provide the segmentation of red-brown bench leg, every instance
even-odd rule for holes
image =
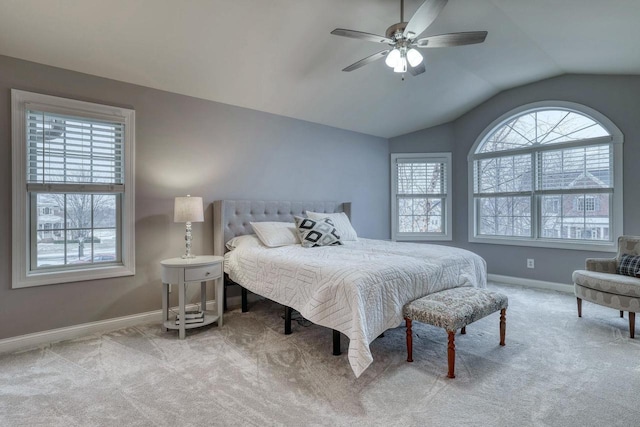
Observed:
[[[407,362],[413,362],[412,357],[412,323],[411,319],[407,318],[405,318],[406,324],[406,332],[407,354]]]
[[[635,334],[635,312],[629,312],[629,322],[630,338],[633,339]]]
[[[455,378],[455,345],[454,341],[455,337],[455,331],[448,331],[448,378]]]
[[[500,344],[501,346],[505,346],[506,325],[506,310],[504,307],[502,310],[501,308],[500,321]]]

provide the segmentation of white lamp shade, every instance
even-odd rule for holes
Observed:
[[[399,73],[405,73],[407,70],[407,61],[406,57],[401,57],[398,62],[396,66],[394,68],[394,72]]]
[[[407,53],[407,59],[409,63],[412,67],[415,67],[420,64],[423,60],[423,56],[417,50],[412,48]]]
[[[401,57],[401,52],[397,49],[393,49],[387,56],[385,60],[385,62],[389,67],[394,68],[396,67]]]
[[[204,222],[203,207],[203,202],[202,197],[192,197],[188,196],[186,197],[175,197],[174,214],[174,222],[184,223],[187,222]]]

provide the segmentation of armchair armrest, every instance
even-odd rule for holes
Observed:
[[[616,274],[616,258],[587,258],[586,261],[586,269],[590,271],[609,273]]]

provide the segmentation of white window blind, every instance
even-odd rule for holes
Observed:
[[[51,113],[28,109],[26,116],[27,158],[27,191],[77,191],[124,192],[124,161],[123,154],[124,132],[124,123],[98,120]]]
[[[445,195],[447,191],[446,174],[446,163],[442,161],[426,159],[397,159],[397,192],[398,196],[407,196],[411,195],[441,197]]]
[[[591,192],[595,189],[605,192],[613,192],[613,172],[612,155],[613,147],[611,143],[575,148],[571,148],[541,152],[539,156],[538,169],[539,182],[538,187],[541,192],[551,192],[558,189],[564,192],[580,192],[587,189]]]

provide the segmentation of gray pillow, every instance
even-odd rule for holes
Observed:
[[[334,224],[330,218],[324,218],[317,220],[309,218],[296,217],[294,217],[297,230],[302,246],[307,248],[312,247],[335,245],[342,245],[339,234],[337,232]]]

